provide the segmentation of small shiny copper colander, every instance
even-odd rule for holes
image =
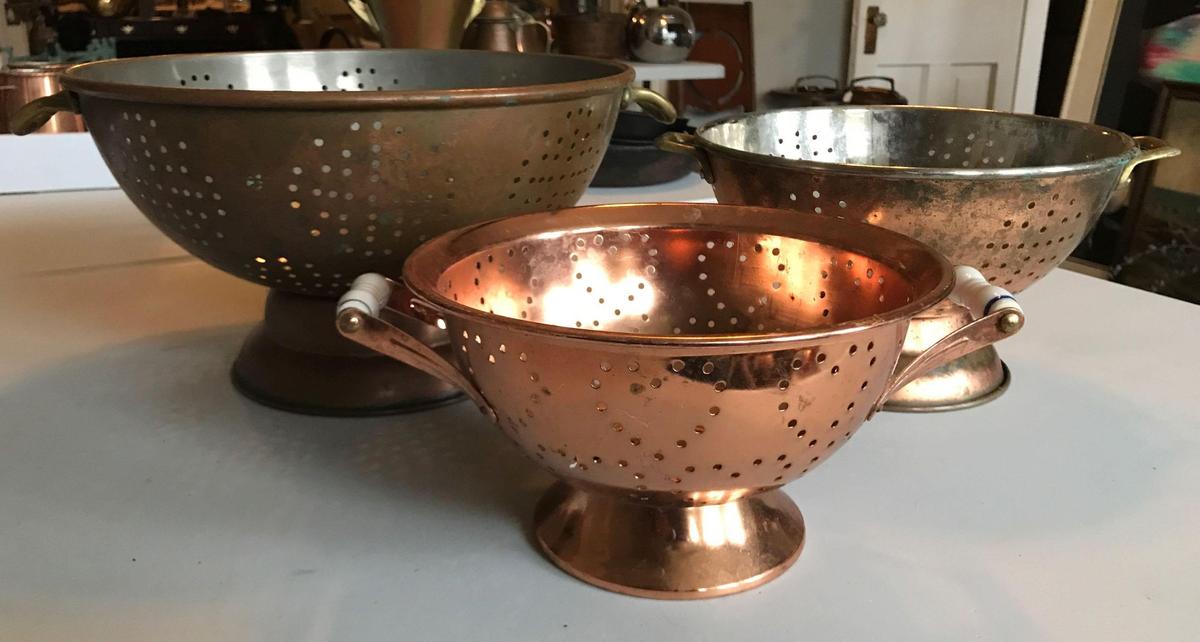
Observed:
[[[980,318],[930,350],[912,368],[893,375],[909,319],[947,299],[956,280],[948,263],[926,245],[877,227],[776,210],[713,205],[653,204],[570,209],[484,224],[439,237],[415,251],[403,270],[407,287],[373,276],[360,278],[340,306],[339,327],[346,336],[462,387],[525,451],[569,483],[576,500],[555,500],[545,514],[562,516],[593,501],[611,504],[606,510],[580,510],[589,519],[610,515],[604,525],[566,531],[563,521],[540,519],[539,540],[557,563],[591,581],[619,590],[661,596],[698,596],[732,582],[733,590],[747,589],[760,574],[789,563],[799,551],[798,512],[784,524],[763,516],[756,501],[777,502],[774,514],[792,516],[795,506],[771,490],[808,472],[844,444],[887,394],[912,374],[1017,331],[1024,319],[1009,296],[968,269],[956,290],[976,307]],[[633,554],[614,543],[615,531],[641,533],[639,511],[656,511],[670,521],[734,508],[749,500],[743,521],[758,562],[723,560],[702,577],[671,568],[685,561],[666,550],[612,564],[576,548],[608,542],[615,557]],[[448,329],[454,361],[444,360],[390,324],[404,313]],[[765,519],[795,536],[776,540],[760,532]],[[694,563],[725,559],[699,542]],[[661,537],[645,534],[636,554],[647,554]]]

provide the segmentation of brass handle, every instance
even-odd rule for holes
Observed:
[[[640,87],[627,87],[624,93],[621,105],[622,109],[631,104],[636,104],[657,121],[668,124],[674,123],[677,118],[677,113],[673,104],[666,98],[654,91]]]
[[[546,22],[534,19],[533,24],[535,24],[545,32],[546,42],[545,49],[538,53],[546,53],[550,52],[554,41],[552,29]]]
[[[708,153],[696,144],[696,135],[682,132],[668,132],[659,136],[656,140],[657,147],[664,151],[691,155],[699,163],[703,179],[711,184],[715,181]]]
[[[1123,186],[1131,177],[1132,173],[1137,166],[1145,163],[1180,155],[1181,151],[1161,139],[1149,136],[1138,136],[1133,138],[1138,146],[1138,154],[1124,167],[1117,186]]]
[[[355,279],[350,290],[340,298],[337,308],[337,328],[343,336],[370,349],[393,358],[461,389],[472,399],[484,414],[495,420],[496,415],[480,391],[457,368],[428,346],[382,318],[383,311],[406,315],[445,329],[425,308],[414,305],[421,300],[404,284],[376,274],[363,274]]]
[[[972,267],[958,266],[955,270],[956,285],[950,297],[953,302],[968,308],[975,319],[947,335],[893,374],[884,393],[873,409],[872,413],[879,409],[891,395],[910,382],[936,368],[1015,334],[1023,327],[1025,320],[1023,311],[1010,292],[1004,289],[990,284],[979,271]]]
[[[38,130],[60,111],[67,111],[78,113],[78,107],[69,92],[61,91],[51,95],[36,99],[18,108],[9,121],[10,131],[17,135],[27,135]]]
[[[546,22],[535,19],[523,12],[516,10],[525,17],[513,27],[516,35],[517,45],[517,51],[524,53],[529,53],[525,46],[522,29],[525,25],[534,25],[543,30],[546,41],[545,49],[533,53],[546,53],[550,52],[553,42],[553,37],[551,28]]]

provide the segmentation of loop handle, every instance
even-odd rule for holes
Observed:
[[[60,111],[80,113],[74,99],[68,91],[61,91],[54,94],[36,99],[18,108],[11,117],[9,123],[10,131],[15,134],[21,136],[33,133],[43,126]]]
[[[967,308],[975,319],[947,335],[894,373],[883,394],[871,412],[877,411],[891,395],[910,382],[936,368],[1015,334],[1023,327],[1025,320],[1024,312],[1011,293],[1004,289],[990,284],[976,268],[965,266],[959,266],[954,269],[956,282],[950,297],[953,302]]]
[[[636,104],[657,121],[666,124],[673,124],[677,118],[677,113],[675,107],[669,100],[653,90],[640,87],[627,87],[624,92],[620,108],[624,109],[631,104]]]
[[[848,89],[852,89],[859,86],[864,81],[884,81],[888,83],[888,91],[895,92],[895,81],[893,77],[876,75],[874,76],[863,76],[852,79],[848,85]]]
[[[1122,186],[1130,180],[1133,171],[1140,164],[1177,156],[1181,153],[1179,149],[1170,145],[1164,140],[1149,136],[1138,136],[1133,138],[1138,146],[1138,154],[1124,167],[1117,185]]]
[[[481,411],[495,421],[496,414],[476,386],[453,365],[431,348],[384,319],[384,312],[403,314],[428,323],[430,317],[424,310],[416,311],[415,304],[421,301],[402,283],[391,280],[378,274],[368,273],[356,278],[350,290],[340,298],[337,307],[337,328],[343,336],[370,349],[393,358],[461,389],[474,401]],[[444,329],[444,324],[438,319],[434,324]]]
[[[656,144],[659,149],[670,152],[690,155],[699,163],[702,177],[711,185],[716,180],[711,167],[711,161],[706,151],[701,149],[694,134],[683,132],[668,132],[659,136],[656,140]]]

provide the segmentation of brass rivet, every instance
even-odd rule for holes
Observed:
[[[997,329],[1004,334],[1010,334],[1019,330],[1022,324],[1022,320],[1020,315],[1014,312],[1010,312],[1002,316],[997,322]]]

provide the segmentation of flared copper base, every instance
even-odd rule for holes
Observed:
[[[328,299],[306,297],[272,290],[268,296],[264,320],[248,337],[233,365],[232,377],[235,387],[244,395],[267,406],[298,413],[331,416],[366,416],[415,411],[461,399],[458,389],[390,358],[382,356],[342,337],[336,330],[334,320],[335,301]],[[427,326],[414,324],[419,337],[433,346],[441,338]]]
[[[948,363],[911,382],[893,394],[883,406],[883,410],[905,412],[934,412],[958,410],[986,403],[1000,396],[1009,387],[1010,373],[994,348],[989,346]],[[933,315],[914,318],[910,323],[897,369],[902,368],[941,338],[970,321],[969,311],[958,306],[945,305],[934,308]]]
[[[543,552],[559,567],[579,579],[608,590],[640,597],[663,599],[697,599],[723,596],[751,589],[774,579],[796,561],[802,550],[806,535],[802,515],[792,500],[779,488],[701,507],[640,501],[615,491],[584,488],[559,481],[540,499],[535,516],[535,536]]]

